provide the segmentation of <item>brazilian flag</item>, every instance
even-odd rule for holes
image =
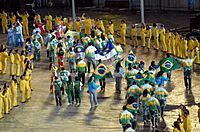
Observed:
[[[164,72],[169,72],[167,71],[175,70],[180,68],[180,66],[174,58],[172,58],[168,57],[170,58],[165,58],[160,61],[158,65],[160,66],[160,70]]]
[[[125,63],[125,67],[128,67],[128,64],[131,63],[132,64],[136,62],[136,57],[132,50],[130,50],[126,60]]]
[[[138,86],[139,85],[140,86],[144,84],[145,80],[148,80],[146,81],[151,82],[151,80],[149,72],[144,72],[146,73],[138,73],[135,75],[129,76],[128,79],[132,79],[131,80],[136,82]]]
[[[96,80],[107,78],[112,78],[112,75],[110,70],[107,66],[102,63],[100,63],[95,69],[93,75]]]
[[[85,49],[82,44],[78,44],[74,49],[74,52],[77,53],[82,53],[80,52],[84,53],[85,51]]]

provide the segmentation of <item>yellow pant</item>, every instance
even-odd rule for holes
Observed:
[[[91,31],[90,27],[85,27],[85,34],[90,35]]]
[[[183,50],[182,53],[182,58],[186,58],[187,54],[187,50]]]
[[[12,108],[12,104],[10,96],[7,97],[8,101],[8,105],[10,111]]]
[[[126,37],[125,39],[126,35],[125,33],[121,33],[121,44],[126,45]]]
[[[23,22],[23,34],[25,35],[29,35],[28,24],[28,22]]]
[[[159,49],[159,44],[158,37],[154,37],[154,39],[155,49],[159,50],[157,49]]]
[[[6,98],[7,97],[3,98],[4,106],[4,113],[7,114],[9,113],[9,111],[8,107],[9,109],[8,104],[8,97]]]
[[[30,79],[29,82],[29,86],[31,90],[33,90],[32,83],[32,79]]]
[[[2,74],[6,74],[7,65],[7,61],[2,61]]]
[[[138,46],[138,42],[137,37],[132,37],[132,44],[135,48],[136,47]]]
[[[161,38],[162,51],[166,52],[167,50],[165,39],[166,38]]]
[[[26,101],[25,98],[25,89],[22,90],[21,88],[21,102],[25,102]]]
[[[26,92],[26,98],[27,100],[30,99],[31,95],[31,90],[29,84],[29,80],[26,80],[25,88]]]
[[[147,46],[148,49],[150,49],[151,45],[151,38],[146,38]]]
[[[24,74],[25,70],[25,64],[21,64],[22,70],[22,74]]]
[[[17,102],[17,89],[13,88],[11,88],[12,94],[12,106],[14,107],[18,105]]]
[[[8,32],[8,27],[6,22],[2,22],[2,30],[3,34],[7,32]]]
[[[19,63],[17,64],[16,65],[16,76],[20,76],[20,63]]]
[[[3,100],[0,96],[0,119],[3,118],[2,113],[3,101]]]
[[[145,38],[144,36],[141,36],[141,42],[143,47],[145,47],[146,43]]]
[[[0,61],[0,71],[2,71],[2,61]]]
[[[14,75],[14,64],[12,63],[10,63],[10,76]]]

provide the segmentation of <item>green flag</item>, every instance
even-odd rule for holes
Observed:
[[[160,66],[160,70],[164,72],[169,72],[167,71],[175,70],[180,68],[180,66],[174,58],[165,58],[161,60],[158,65]]]
[[[136,61],[136,57],[132,50],[130,50],[126,60],[125,63],[125,67],[129,67],[128,66],[129,63],[134,64]]]
[[[96,80],[107,78],[112,78],[112,75],[110,69],[102,63],[100,63],[95,69],[93,75]]]

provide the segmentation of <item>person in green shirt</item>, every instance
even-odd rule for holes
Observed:
[[[68,96],[68,101],[69,105],[73,105],[74,103],[74,91],[73,87],[74,89],[74,84],[72,80],[72,78],[70,75],[68,78],[67,85],[66,92]]]
[[[33,40],[34,48],[34,61],[38,60],[39,62],[40,60],[41,45],[40,42],[36,39]]]
[[[82,85],[82,84],[78,76],[75,77],[74,86],[75,97],[76,105],[79,106],[80,106],[81,102],[81,98],[82,88],[81,89]]]
[[[58,105],[62,106],[61,95],[61,89],[60,91],[61,82],[58,77],[55,77],[55,81],[53,82],[55,90],[54,92],[55,94],[56,104],[58,107]]]
[[[64,69],[66,68],[62,67],[60,73],[61,83],[62,81],[61,87],[62,95],[66,94],[64,92],[65,86],[68,80],[68,76],[71,74],[66,70]]]

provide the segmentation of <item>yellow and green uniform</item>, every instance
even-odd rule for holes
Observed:
[[[146,43],[146,39],[145,41],[146,37],[146,27],[142,27],[144,28],[141,28],[140,35],[141,39],[142,47],[145,47]]]
[[[147,106],[147,101],[149,100],[151,96],[150,96],[148,93],[146,97],[142,96],[144,95],[140,96],[140,103],[142,107],[143,111],[143,120],[146,124],[146,122],[148,118],[147,116],[149,115],[149,111],[147,110],[149,110]]]
[[[24,80],[20,80],[20,89],[21,97],[21,101],[22,103],[26,101],[25,96],[25,92],[26,92],[25,88],[26,84],[26,81],[23,79]]]
[[[1,57],[2,67],[2,74],[6,74],[7,66],[8,53],[5,51],[1,53]]]
[[[122,45],[126,45],[126,25],[127,24],[123,23],[120,25],[121,29],[121,33],[120,31],[121,39],[121,43]]]
[[[148,49],[150,49],[151,45],[151,42],[152,30],[149,28],[150,29],[146,30],[146,40]]]
[[[28,19],[29,15],[28,13],[22,15],[17,12],[17,15],[22,18],[23,24],[23,34],[26,35],[24,36],[29,35],[28,23]]]
[[[127,110],[126,110],[122,112],[121,112],[119,116],[119,121],[122,126],[123,127],[124,127],[128,124],[132,124],[131,123],[133,119],[133,115]]]
[[[159,30],[157,26],[155,27],[154,28],[154,41],[155,49],[157,49],[158,51],[159,47],[159,39],[158,41],[159,37]]]
[[[132,103],[134,104],[128,104],[126,105],[126,109],[133,115],[133,119],[131,120],[132,128],[135,129],[136,128],[136,124],[137,120],[136,117],[139,111],[139,109],[135,106],[133,105],[136,104],[137,106],[137,103]]]
[[[86,73],[87,69],[86,71],[87,67],[86,63],[82,60],[78,62],[77,67],[78,72],[82,73]]]
[[[7,13],[4,12],[3,14],[0,14],[0,18],[2,19],[2,30],[3,34],[7,32],[8,32],[7,19]]]
[[[18,97],[17,92],[17,81],[13,80],[11,80],[11,85],[12,99],[12,107],[14,107],[18,105],[17,102],[17,95]]]
[[[14,71],[14,66],[15,58],[13,53],[10,53],[10,76],[14,75],[15,74]]]
[[[138,46],[137,33],[137,28],[135,27],[136,28],[131,28],[131,34],[132,44],[134,47],[134,48]]]
[[[146,89],[148,90],[148,94],[149,93],[153,92],[153,87],[149,84],[147,83],[141,86],[142,92]]]
[[[21,58],[19,54],[17,53],[16,52],[15,57],[16,71],[16,76],[19,77],[20,75],[20,68]]]
[[[68,83],[66,88],[66,92],[68,96],[68,102],[69,104],[73,104],[74,102],[74,89],[73,91],[74,84],[75,83],[71,82],[69,83]]]
[[[133,85],[130,87],[129,88],[127,91],[126,96],[127,98],[131,96],[135,98],[137,101],[140,96],[142,92],[142,91],[137,85]]]
[[[162,51],[166,52],[167,50],[166,42],[165,37],[166,32],[165,28],[162,28],[160,31],[160,40],[162,47]]]

